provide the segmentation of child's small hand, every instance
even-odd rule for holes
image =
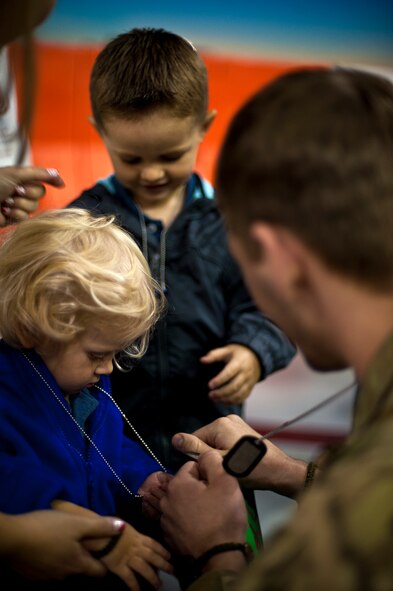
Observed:
[[[201,362],[206,364],[218,362],[223,362],[226,364],[223,370],[209,381],[208,385],[211,390],[209,395],[216,403],[231,404],[240,404],[248,397],[252,389],[261,376],[261,367],[259,359],[253,351],[247,347],[239,344],[229,344],[229,345],[209,351],[206,355],[201,358]]]
[[[170,563],[170,553],[159,543],[155,540],[138,532],[129,524],[127,524],[119,540],[112,551],[101,559],[102,563],[113,573],[120,577],[129,588],[133,591],[140,591],[140,587],[137,579],[136,573],[141,576],[157,589],[161,586],[161,582],[157,574],[158,569],[168,573],[173,573],[173,568]]]
[[[142,511],[145,516],[153,520],[157,520],[161,517],[160,500],[165,493],[167,482],[174,476],[164,472],[157,472],[151,474],[143,483],[138,492],[143,496],[142,503]]]

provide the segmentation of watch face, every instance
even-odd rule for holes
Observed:
[[[223,466],[226,471],[233,476],[240,478],[247,476],[251,472],[264,456],[267,450],[266,446],[262,439],[251,436],[244,436],[232,447],[224,457],[223,462]]]

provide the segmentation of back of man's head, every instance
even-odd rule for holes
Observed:
[[[259,220],[287,227],[331,268],[377,290],[387,291],[393,288],[393,86],[388,80],[365,72],[342,69],[303,69],[286,74],[261,90],[243,106],[233,120],[224,142],[218,162],[216,185],[218,200],[230,230],[249,241],[247,230],[252,221]]]

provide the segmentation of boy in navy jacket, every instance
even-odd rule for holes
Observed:
[[[160,283],[168,302],[167,313],[155,330],[147,352],[138,367],[131,372],[115,370],[112,379],[114,397],[137,429],[165,464],[175,471],[184,461],[171,446],[171,437],[178,431],[191,431],[223,415],[234,413],[241,414],[242,406],[256,382],[287,366],[295,354],[295,348],[278,327],[256,308],[244,284],[238,267],[229,252],[223,221],[215,203],[213,187],[193,171],[199,145],[215,117],[215,111],[208,111],[208,88],[206,67],[192,44],[182,37],[161,29],[134,29],[113,39],[98,55],[92,71],[90,88],[93,122],[107,149],[114,167],[114,174],[87,190],[69,205],[88,209],[94,212],[115,214],[119,222],[138,242],[154,276]]]

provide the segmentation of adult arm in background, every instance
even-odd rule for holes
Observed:
[[[100,539],[120,534],[124,525],[124,521],[114,518],[97,516],[93,518],[82,516],[70,515],[54,510],[40,510],[17,515],[0,513],[0,560],[23,577],[33,580],[62,579],[70,575],[104,576],[107,572],[107,567],[85,550],[84,543],[88,540]]]
[[[46,191],[45,186],[47,184],[59,188],[64,186],[64,182],[56,169],[31,166],[8,166],[6,167],[0,167],[0,227],[4,226],[8,223],[18,222],[29,217],[29,215],[37,209],[39,200],[44,196]]]
[[[264,440],[268,450],[264,457],[248,476],[240,480],[243,487],[259,490],[269,490],[290,498],[295,498],[304,488],[307,469],[307,463],[301,460],[290,457],[279,448],[268,440]],[[174,447],[180,451],[199,454],[212,449],[218,450],[223,457],[228,451],[242,436],[249,435],[260,438],[260,434],[249,426],[243,419],[236,415],[227,415],[229,416],[220,418],[197,430],[193,434],[177,433],[172,440]]]

